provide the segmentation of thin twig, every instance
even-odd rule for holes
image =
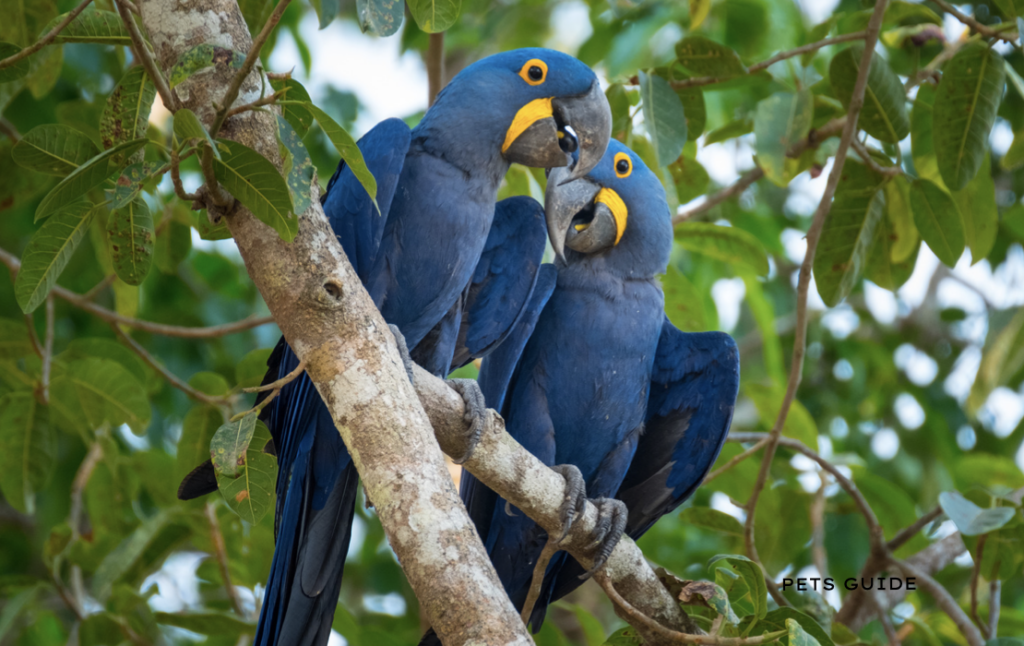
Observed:
[[[21,60],[30,56],[51,43],[67,25],[75,19],[93,0],[84,0],[80,4],[73,9],[51,30],[31,46],[27,47],[16,53],[0,61],[0,69],[6,68]]]
[[[228,406],[229,400],[225,397],[215,397],[194,389],[168,370],[137,342],[121,330],[119,326],[112,323],[111,327],[120,340],[139,356],[148,365],[155,370],[174,387],[182,391],[192,398],[207,404],[219,407]]]
[[[222,98],[211,127],[209,131],[211,138],[215,138],[224,122],[231,107],[237,98],[242,85],[259,59],[260,52],[290,3],[290,0],[280,0],[257,36],[253,41],[245,60],[233,78]]]
[[[734,184],[707,198],[704,202],[689,210],[672,217],[673,226],[689,220],[709,211],[719,204],[743,193],[750,185],[764,177],[764,172],[760,167],[756,167],[746,173]],[[787,157],[794,158],[799,157],[802,153],[811,148],[815,148],[826,140],[842,131],[846,121],[845,116],[829,121],[820,128],[811,131],[807,137],[787,151]]]
[[[281,393],[281,389],[275,389],[270,392],[271,393],[252,408],[238,413],[232,416],[229,420],[231,423],[253,414],[257,415]]]
[[[214,555],[218,563],[225,589],[235,612],[240,617],[245,619],[246,617],[238,591],[231,582],[225,543],[216,514],[216,508],[212,502],[206,502],[204,511],[209,524],[211,539],[213,545]]]
[[[810,512],[812,528],[811,549],[812,561],[823,580],[828,577],[828,566],[827,553],[825,545],[825,529],[826,493],[828,481],[824,471],[819,472],[820,485],[811,504]]]
[[[110,274],[105,277],[93,287],[81,296],[81,298],[87,301],[91,301],[95,299],[98,294],[108,287],[113,284],[117,277],[116,274]]]
[[[24,317],[28,331],[30,341],[34,351],[37,356],[42,359],[45,353],[44,352],[43,346],[35,330],[33,317],[32,314],[25,314]]]
[[[875,595],[874,590],[867,593],[868,602],[872,605],[881,624],[888,640],[889,646],[900,646],[901,643],[887,611],[879,600]]]
[[[931,595],[938,605],[950,618],[958,628],[965,638],[969,646],[983,646],[984,642],[981,634],[948,591],[924,571],[919,569],[905,561],[890,557],[889,562],[892,566],[901,570],[905,575],[914,577],[918,586]]]
[[[936,519],[943,513],[941,507],[937,506],[936,507],[916,521],[916,522],[899,532],[888,541],[887,548],[891,551],[895,551],[912,538],[924,527]]]
[[[41,390],[43,403],[49,405],[49,389],[53,352],[54,330],[54,299],[52,293],[46,298],[45,311],[46,318],[45,327],[45,338],[44,342],[41,372]]]
[[[982,534],[978,539],[972,572],[970,582],[970,616],[974,623],[976,624],[986,640],[989,639],[988,626],[979,618],[978,611],[978,604],[977,591],[980,575],[980,570],[983,557],[985,544],[987,540],[987,534]]]
[[[428,78],[428,107],[433,105],[437,95],[442,88],[444,73],[444,32],[430,33],[426,63]]]
[[[594,578],[614,604],[626,615],[630,623],[635,626],[641,626],[648,631],[660,637],[673,642],[685,644],[698,644],[714,646],[755,646],[771,642],[788,633],[788,631],[778,631],[750,637],[727,637],[707,635],[695,635],[678,632],[665,627],[636,609],[616,591],[609,577],[602,571],[595,573]]]
[[[745,544],[748,555],[752,560],[760,564],[755,539],[755,522],[756,508],[760,495],[766,484],[771,465],[782,430],[802,377],[803,363],[806,346],[808,293],[815,251],[840,177],[845,163],[850,144],[856,133],[859,114],[864,102],[864,97],[872,54],[878,38],[888,1],[879,0],[875,5],[865,33],[865,46],[847,112],[847,116],[840,141],[822,198],[815,212],[807,237],[807,250],[801,267],[797,292],[797,315],[792,362],[787,387],[776,422],[773,426],[755,486],[746,506]],[[872,532],[871,541],[880,541],[880,529]],[[875,516],[868,506],[863,512],[867,518]],[[840,474],[837,479],[846,478]]]
[[[172,112],[176,112],[179,106],[176,97],[170,89],[149,51],[145,40],[123,0],[113,0],[129,33],[133,45],[132,49],[137,59],[143,66],[158,92],[165,107]]]
[[[865,164],[875,173],[885,176],[894,176],[902,174],[903,170],[898,165],[888,166],[881,166],[874,158],[866,146],[855,137],[851,140],[851,145]]]
[[[141,15],[139,8],[130,0],[119,0],[123,3],[136,15]]]
[[[214,205],[222,209],[226,209],[231,207],[234,201],[234,197],[224,189],[220,185],[215,173],[213,163],[213,151],[211,147],[207,145],[203,147],[201,157],[201,169],[206,185],[206,193]]]
[[[230,109],[227,113],[226,118],[267,105],[271,105],[275,103],[286,95],[287,88],[275,92],[250,103],[246,104]]]
[[[251,317],[227,324],[205,327],[188,327],[161,324],[124,316],[96,304],[81,295],[56,285],[52,289],[52,294],[94,315],[108,323],[121,325],[163,336],[194,339],[205,338],[216,338],[244,331],[274,322],[273,316]],[[20,269],[21,263],[17,257],[0,248],[0,261],[7,265],[13,276]],[[31,325],[31,319],[26,315],[31,338],[39,356],[42,357],[42,348]]]
[[[303,373],[306,367],[306,359],[301,359],[296,368],[283,377],[270,383],[243,389],[244,392],[251,393],[262,392],[274,390],[281,390],[283,387],[297,378]]]
[[[542,584],[546,575],[547,567],[552,557],[558,550],[557,542],[550,537],[545,544],[539,557],[535,565],[528,594],[521,611],[521,618],[524,624],[529,626],[529,621],[536,603],[540,595]]]
[[[69,516],[69,524],[71,528],[73,539],[77,539],[80,535],[80,529],[82,521],[83,505],[83,494],[95,468],[103,456],[103,449],[101,443],[97,441],[92,443],[76,474],[71,487],[71,504]]]
[[[2,133],[16,143],[21,139],[20,133],[14,125],[5,118],[0,117],[0,133]]]
[[[757,451],[764,447],[768,440],[767,436],[755,444],[741,453],[735,456],[727,463],[721,467],[711,472],[705,479],[701,485],[707,484],[724,473],[728,471]]]
[[[170,171],[175,194],[181,199],[190,202],[198,201],[199,196],[193,193],[187,192],[184,187],[180,175],[180,159],[178,151],[172,147],[170,154],[171,154]]]
[[[996,639],[998,634],[998,628],[1001,600],[1001,581],[995,578],[990,584],[988,628],[988,639]]]
[[[961,12],[952,5],[944,0],[933,0],[943,11],[955,17],[962,23],[968,26],[985,37],[990,38],[996,38],[1011,43],[1015,42],[1016,38],[1003,33],[999,30],[991,28],[979,22],[975,19]]]

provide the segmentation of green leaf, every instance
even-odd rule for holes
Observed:
[[[825,21],[816,25],[808,31],[806,38],[806,43],[808,44],[817,42],[826,38],[838,21],[839,16],[834,15]],[[800,63],[805,67],[809,66],[814,58],[820,50],[815,50],[802,54]]]
[[[2,612],[0,612],[0,640],[4,639],[22,612],[31,607],[37,595],[44,590],[44,586],[41,582],[21,590],[15,594],[11,594],[10,588],[6,589],[7,597]]]
[[[972,265],[978,263],[988,255],[995,243],[999,222],[998,208],[996,202],[994,180],[991,171],[990,155],[986,152],[983,156],[979,171],[962,190],[953,192],[952,195],[958,206],[962,216],[965,241],[972,254]]]
[[[272,352],[272,348],[261,348],[248,352],[241,360],[236,367],[236,380],[240,388],[252,388],[260,385],[268,369],[267,362]]]
[[[917,179],[910,186],[910,203],[916,227],[923,239],[943,263],[950,267],[954,267],[965,249],[963,226],[963,219],[955,202],[948,194],[933,183],[925,179]]]
[[[919,235],[914,223],[910,203],[910,183],[906,176],[898,175],[885,184],[884,188],[886,199],[886,217],[888,221],[893,239],[890,244],[891,260],[896,263],[904,262],[914,255],[918,246]]]
[[[824,226],[813,263],[813,271],[818,291],[827,306],[833,307],[845,298],[851,291],[862,273],[876,228],[884,213],[885,201],[883,192],[879,190],[881,179],[866,167],[847,159],[834,199],[829,216]]]
[[[155,229],[152,216],[149,207],[141,197],[137,197],[126,206],[111,212],[107,226],[108,242],[115,271],[119,278],[129,285],[140,285],[149,272],[151,267],[154,247]]]
[[[642,637],[638,634],[636,629],[630,626],[628,626],[610,634],[602,646],[641,646],[645,643]]]
[[[679,157],[687,140],[687,127],[682,102],[665,79],[655,75],[649,75],[640,70],[639,75],[644,123],[656,152],[658,166],[667,166]]]
[[[137,579],[143,566],[156,565],[177,544],[187,537],[189,530],[174,510],[163,510],[147,520],[103,559],[96,571],[92,583],[93,594],[100,602],[105,602],[110,596],[116,583],[123,580],[130,581]]]
[[[46,195],[36,209],[36,221],[45,218],[98,186],[114,172],[110,164],[111,160],[119,155],[129,156],[140,149],[147,143],[147,139],[137,139],[116,146],[97,155],[74,170]]]
[[[1005,384],[1024,367],[1024,309],[1019,309],[1003,329],[998,332],[985,350],[979,369],[966,404],[967,411],[973,415],[980,409],[994,389]]]
[[[34,350],[25,320],[15,320],[7,318],[0,318],[0,359],[17,359],[32,354]]]
[[[48,419],[48,410],[37,403],[31,392],[8,393],[0,399],[0,487],[6,499],[15,509],[27,514],[35,514],[35,494],[46,485],[53,471],[57,456],[57,443]]]
[[[89,43],[110,45],[131,46],[130,34],[118,14],[110,11],[87,9],[71,21],[57,36],[54,40],[54,44],[75,43]],[[48,32],[54,28],[66,18],[67,14],[62,14],[51,21],[44,31]]]
[[[857,466],[853,471],[853,480],[876,515],[887,541],[896,535],[899,531],[915,522],[918,518],[914,502],[905,490],[888,479]],[[928,542],[920,532],[897,551],[897,556],[913,554],[927,546]]]
[[[675,239],[684,249],[753,270],[756,274],[764,276],[768,274],[769,267],[766,253],[757,238],[748,232],[738,228],[698,222],[684,222],[675,227]]]
[[[1016,510],[1011,507],[999,507],[984,509],[973,503],[958,492],[942,492],[939,496],[939,503],[943,511],[956,526],[963,536],[974,536],[988,533],[1004,526],[1015,516]]]
[[[364,33],[370,31],[382,37],[386,37],[395,34],[402,25],[404,14],[404,3],[398,0],[356,0],[356,6],[360,27]],[[458,2],[456,2],[456,13],[459,11]]]
[[[754,403],[760,415],[762,423],[769,428],[774,425],[779,414],[785,391],[784,387],[780,384],[771,386],[753,383],[743,384],[743,391]],[[793,400],[782,430],[783,435],[798,440],[813,451],[817,451],[818,443],[818,431],[813,418],[804,406],[799,401]]]
[[[220,471],[216,471],[219,490],[228,504],[243,520],[255,524],[264,516],[273,504],[277,467],[277,461],[273,456],[263,453],[262,449],[272,437],[263,422],[257,422],[256,426],[245,452],[241,458],[241,475],[234,479],[223,476]]]
[[[314,7],[317,13],[319,22],[319,27],[321,30],[325,28],[334,20],[340,9],[340,0],[312,0],[311,3]]]
[[[243,634],[251,634],[255,632],[255,623],[243,621],[231,613],[210,611],[210,612],[177,613],[157,612],[156,619],[158,623],[185,629],[203,635],[214,635],[235,638]]]
[[[717,532],[729,536],[742,537],[744,533],[743,526],[737,519],[730,515],[720,511],[706,507],[694,507],[685,508],[680,514],[680,519],[683,523]]]
[[[187,258],[192,248],[191,235],[191,227],[174,220],[168,223],[167,227],[157,238],[155,243],[154,262],[161,272],[168,274],[173,274],[177,272],[178,265]]]
[[[911,133],[912,155],[914,166],[919,176],[929,180],[941,186],[945,186],[938,168],[933,139],[933,112],[936,90],[932,85],[925,83],[918,90],[911,115]]]
[[[64,177],[89,160],[100,153],[95,144],[84,134],[70,127],[56,124],[45,124],[32,129],[17,142],[11,152],[13,159],[22,167],[43,173]]]
[[[246,415],[238,420],[229,422],[220,426],[213,437],[210,446],[210,453],[213,464],[219,475],[231,478],[238,478],[245,463],[242,455],[247,451],[257,423],[257,414],[253,412]]]
[[[125,168],[115,181],[113,190],[108,193],[110,200],[107,206],[111,210],[121,209],[137,199],[143,189],[145,182],[149,180],[157,168],[146,162],[132,163]]]
[[[754,129],[754,124],[752,120],[748,119],[739,119],[730,122],[719,128],[708,133],[705,139],[705,146],[735,138],[751,133]]]
[[[23,312],[28,313],[33,311],[44,301],[87,231],[91,218],[91,205],[83,200],[78,200],[60,208],[32,237],[22,257],[22,266],[17,275],[14,286],[16,299]]]
[[[964,188],[977,173],[982,164],[988,145],[988,136],[992,128],[1004,86],[1005,70],[1001,57],[982,42],[965,44],[944,67],[942,79],[935,96],[933,120],[933,140],[940,173],[947,187],[954,191]]]
[[[784,92],[775,94],[759,103],[754,122],[755,144],[758,164],[763,170],[766,177],[776,185],[785,187],[796,173],[790,167],[787,151],[797,143],[807,137],[813,121],[813,102],[810,90],[805,90],[795,93]]]
[[[82,622],[79,629],[79,638],[80,646],[109,646],[115,644],[121,644],[124,637],[123,627],[124,619],[106,610],[88,615]]]
[[[760,618],[765,616],[767,612],[767,589],[763,573],[758,565],[743,555],[719,555],[712,558],[708,564],[709,569],[715,563],[721,560],[726,560],[744,580],[748,587],[750,594],[750,600],[754,609],[753,614]]]
[[[781,384],[785,382],[785,368],[782,353],[782,347],[776,328],[776,317],[773,305],[765,296],[764,287],[758,279],[749,272],[742,272],[741,277],[744,282],[746,289],[745,301],[756,323],[762,338],[763,357],[765,370],[775,384]]]
[[[703,299],[694,285],[680,272],[670,264],[662,281],[662,285],[665,301],[665,312],[672,324],[684,332],[697,332],[709,330],[703,306]]]
[[[800,624],[794,619],[786,619],[786,626],[789,632],[788,637],[790,646],[820,646],[819,642],[805,632]]]
[[[361,152],[355,142],[346,130],[339,125],[328,115],[322,110],[311,103],[306,103],[306,107],[311,112],[346,164],[352,171],[356,178],[373,201],[376,207],[377,184],[372,174],[368,169]],[[379,214],[379,205],[377,209]]]
[[[293,212],[297,214],[303,213],[312,205],[311,190],[314,168],[308,152],[298,134],[284,117],[277,115],[277,138],[282,154],[286,180],[292,201]]]
[[[782,607],[766,614],[764,618],[759,621],[753,626],[754,630],[753,635],[763,634],[780,630],[790,630],[789,635],[783,637],[779,643],[789,646],[795,646],[801,643],[792,641],[794,630],[802,632],[811,640],[811,644],[817,643],[821,646],[834,646],[834,642],[826,631],[809,615],[790,607]],[[790,621],[798,625],[796,629],[790,628]],[[741,630],[745,627],[741,626]]]
[[[687,137],[688,142],[696,142],[704,131],[707,115],[703,92],[699,87],[678,88],[675,91],[682,104],[685,117]]]
[[[141,435],[149,424],[151,412],[149,400],[144,386],[131,372],[118,362],[108,359],[91,357],[71,362],[66,370],[54,376],[53,388],[67,394],[63,399],[66,407],[84,419],[88,427],[94,429],[106,424],[115,427],[126,423],[136,435]]]
[[[169,77],[169,85],[171,90],[198,72],[214,66],[236,70],[241,68],[246,57],[244,53],[209,44],[202,44],[194,47],[185,52],[172,67]]]
[[[26,57],[6,68],[0,69],[0,83],[4,83],[18,80],[23,78],[29,73],[30,63],[30,57]],[[6,42],[0,42],[0,60],[5,59],[20,52],[21,48],[16,45]]]
[[[215,173],[221,184],[259,219],[274,229],[287,242],[293,241],[298,229],[298,218],[292,215],[292,204],[287,184],[272,163],[257,152],[239,143],[221,139],[217,145],[221,147],[222,159],[213,161]]]
[[[676,53],[680,64],[698,76],[712,76],[725,78],[744,75],[748,73],[746,66],[742,63],[738,54],[730,48],[707,38],[699,36],[687,36],[676,45]]]
[[[155,373],[140,357],[127,347],[116,341],[110,339],[91,337],[73,339],[68,345],[66,350],[58,355],[55,360],[70,362],[89,357],[94,357],[113,360],[123,366],[141,383],[148,383],[155,377]]]
[[[199,391],[211,396],[218,397],[223,396],[230,392],[231,388],[226,378],[218,373],[207,371],[203,371],[193,375],[188,381],[189,385]]]
[[[896,143],[910,134],[910,124],[905,105],[905,91],[899,79],[882,58],[873,53],[864,96],[864,104],[858,120],[858,126],[870,135],[883,142]],[[830,80],[833,91],[848,111],[864,50],[864,45],[859,43],[845,49],[834,56],[830,65]]]
[[[305,138],[313,122],[313,114],[302,104],[311,102],[310,96],[306,90],[299,82],[289,78],[284,80],[272,79],[271,84],[275,92],[283,93],[282,99],[290,102],[281,106],[281,114],[298,134],[301,140]]]
[[[1011,145],[1001,160],[1000,165],[1003,170],[1010,171],[1016,170],[1024,166],[1024,130],[1020,130],[1014,133],[1014,138]]]
[[[420,29],[428,33],[437,33],[445,31],[457,21],[461,7],[461,0],[408,0],[407,4],[412,15]],[[373,3],[382,0],[369,0]]]
[[[893,261],[896,247],[905,233],[901,233],[894,227],[892,214],[895,210],[890,204],[890,188],[895,185],[895,179],[904,179],[899,176],[885,186],[886,202],[886,214],[878,223],[868,256],[865,277],[884,289],[895,291],[909,279],[913,271],[921,244],[911,219],[910,224],[914,239],[914,246],[909,257],[901,261]],[[906,207],[906,212],[898,217],[910,218],[910,210],[901,199],[899,203]]]
[[[181,142],[196,140],[200,142],[206,142],[210,147],[216,159],[221,159],[220,151],[211,138],[208,132],[193,111],[187,108],[183,108],[174,113],[173,120],[173,131],[176,138]]]
[[[182,433],[177,445],[175,480],[179,482],[198,465],[210,458],[210,443],[215,433],[223,422],[223,416],[217,408],[207,405],[198,405],[189,410],[182,423]]]
[[[142,66],[133,66],[127,71],[109,97],[101,117],[100,128],[101,139],[104,148],[112,148],[125,142],[146,137],[149,117],[156,92],[155,87]],[[111,158],[119,165],[135,151],[120,153]]]
[[[677,160],[671,163],[668,168],[675,185],[677,196],[680,203],[684,204],[704,194],[710,182],[709,175],[700,162],[685,155],[680,155]]]

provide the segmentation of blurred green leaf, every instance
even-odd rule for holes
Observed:
[[[768,179],[779,186],[786,186],[796,173],[790,166],[787,151],[800,141],[806,138],[810,130],[813,118],[813,104],[810,91],[805,90],[795,93],[777,93],[759,103],[754,123],[756,142],[757,161]]]
[[[109,359],[91,357],[70,362],[65,370],[55,373],[52,387],[60,392],[68,393],[65,404],[68,409],[78,412],[91,429],[100,428],[104,423],[115,427],[126,423],[136,435],[141,435],[149,424],[151,412],[148,398],[143,384],[121,364]]]
[[[17,359],[34,353],[34,347],[30,339],[27,326],[25,320],[16,320],[5,318],[0,318],[0,359]]]
[[[709,132],[705,138],[705,146],[739,137],[754,131],[754,124],[752,120],[748,119],[739,119],[731,121],[723,126],[713,131]]]
[[[325,28],[334,20],[340,9],[340,0],[311,0],[312,5],[316,11],[319,21],[319,27],[321,30]]]
[[[761,567],[743,555],[719,555],[712,558],[708,564],[709,570],[717,561],[726,560],[744,580],[748,588],[749,600],[754,609],[752,614],[760,618],[766,617],[767,609],[767,589]]]
[[[71,21],[56,37],[53,42],[57,44],[70,43],[88,43],[127,46],[131,45],[131,37],[119,15],[114,12],[90,8],[84,11]],[[66,18],[67,14],[62,14],[50,22],[45,31],[49,32],[59,23]]]
[[[182,433],[177,445],[175,479],[180,482],[183,478],[195,468],[210,458],[210,447],[213,436],[222,423],[224,418],[217,408],[207,405],[197,405],[188,411],[182,423]]]
[[[1011,145],[1000,161],[1000,167],[1006,171],[1012,171],[1024,167],[1024,130],[1014,132],[1014,137]]]
[[[694,507],[685,508],[680,515],[681,520],[687,524],[717,532],[722,534],[742,537],[744,533],[743,527],[737,519],[723,512],[706,507]]]
[[[609,635],[603,646],[640,646],[645,643],[634,627],[625,627]]]
[[[976,264],[986,257],[993,247],[998,229],[999,216],[996,201],[994,181],[991,172],[990,155],[986,152],[982,157],[982,162],[978,172],[963,189],[952,193],[953,198],[956,202],[963,217],[963,229],[966,243],[972,254],[972,264]]]
[[[763,424],[770,429],[776,422],[784,396],[785,390],[782,382],[772,387],[754,383],[743,384],[743,391],[754,403],[758,410]],[[806,409],[798,400],[793,400],[782,430],[783,435],[799,441],[816,453],[818,449],[818,432],[814,420]]]
[[[122,580],[129,581],[137,579],[140,574],[140,566],[151,566],[157,564],[179,543],[188,535],[188,527],[183,524],[178,512],[170,510],[163,510],[146,521],[103,559],[93,578],[92,585],[92,593],[99,601],[107,601],[114,589],[115,584]]]
[[[273,164],[257,152],[241,144],[220,138],[217,144],[221,149],[222,156],[220,160],[213,159],[215,174],[224,188],[263,222],[274,229],[285,242],[292,242],[298,230],[298,219],[292,212],[292,201],[287,184]]]
[[[234,479],[224,476],[220,470],[216,471],[219,490],[227,503],[243,520],[255,524],[264,516],[273,504],[277,469],[277,462],[274,457],[261,451],[271,438],[269,431],[262,422],[257,421],[244,453],[239,457],[240,475]]]
[[[0,400],[0,488],[9,504],[22,513],[35,514],[35,494],[46,485],[53,472],[57,456],[57,443],[49,419],[47,408],[38,404],[30,392],[5,394]]]
[[[11,152],[13,159],[22,167],[51,175],[64,177],[100,153],[87,136],[67,126],[55,124],[46,124],[37,127],[25,134],[15,145]]]
[[[747,74],[747,68],[741,61],[739,55],[732,49],[707,38],[699,36],[687,36],[676,45],[676,53],[680,64],[698,76],[733,77]]]
[[[753,235],[741,229],[699,222],[683,222],[675,227],[675,240],[685,249],[749,269],[760,275],[767,275],[769,268],[766,254],[759,242]]]
[[[1011,377],[1024,368],[1024,309],[1017,311],[1010,321],[994,338],[985,350],[972,388],[965,404],[968,412],[975,415],[995,388],[1006,384]]]
[[[167,223],[165,230],[156,238],[154,261],[161,272],[168,274],[175,274],[179,265],[186,259],[191,250],[192,244],[190,227],[174,220]]]
[[[236,638],[244,634],[253,634],[255,630],[255,623],[246,622],[234,615],[226,612],[180,612],[176,613],[156,612],[156,619],[158,623],[185,629],[201,635],[220,635]]]
[[[129,285],[139,285],[149,272],[152,262],[154,247],[155,229],[152,216],[146,202],[140,197],[136,197],[132,202],[110,214],[107,226],[108,242],[115,270],[119,278]]]
[[[371,31],[382,37],[390,36],[397,32],[402,24],[404,16],[404,3],[394,0],[356,0],[357,13],[361,29],[365,32]],[[455,10],[457,16],[459,8],[456,1]]]
[[[443,32],[452,26],[457,20],[461,6],[461,0],[408,0],[407,4],[411,13],[417,24],[424,32],[431,33]],[[385,4],[387,0],[367,0],[372,4]],[[378,13],[385,13],[378,9]]]
[[[956,204],[948,194],[933,183],[925,179],[918,179],[913,181],[910,187],[910,203],[916,227],[923,239],[943,263],[950,267],[954,267],[965,249],[962,217]]]
[[[804,631],[801,625],[794,619],[787,619],[785,623],[789,632],[788,637],[790,646],[820,646],[819,642]]]
[[[990,532],[1004,526],[1016,514],[1016,510],[1010,507],[999,507],[984,509],[976,505],[958,492],[944,492],[939,495],[939,503],[943,511],[956,526],[963,536],[974,536]]]
[[[667,269],[666,273],[662,280],[662,286],[665,298],[665,312],[672,324],[684,332],[697,332],[709,330],[700,295],[695,286],[680,272],[671,264]]]
[[[667,166],[679,157],[687,140],[687,126],[682,103],[667,81],[659,76],[640,71],[639,76],[645,127],[654,146],[659,166]]]
[[[270,348],[261,348],[248,352],[239,362],[236,368],[236,380],[240,388],[252,388],[260,385],[268,369],[267,362],[273,350]]]
[[[29,58],[23,58],[10,66],[0,70],[0,83],[4,83],[18,80],[24,78],[29,72]],[[5,59],[19,53],[22,48],[7,42],[0,42],[0,59]]]
[[[887,541],[904,528],[914,523],[917,519],[914,502],[906,492],[896,484],[863,468],[855,468],[853,472],[853,481],[875,513]],[[897,556],[913,554],[927,546],[927,541],[919,532],[897,551]]]
[[[684,204],[705,194],[711,179],[701,163],[682,154],[667,167],[674,181],[679,203]]]
[[[936,93],[934,107],[934,146],[940,172],[947,187],[954,191],[964,188],[978,172],[985,156],[987,140],[992,128],[1004,86],[1005,68],[999,55],[982,42],[974,42],[963,46],[944,67],[942,80]]]
[[[905,107],[905,91],[899,79],[882,58],[872,54],[863,106],[857,125],[870,135],[883,142],[896,143],[910,134],[910,124]],[[863,44],[857,43],[833,56],[829,71],[832,90],[848,110],[864,52]]]
[[[45,299],[70,260],[86,231],[91,219],[91,205],[85,201],[79,200],[57,208],[55,212],[32,237],[22,257],[22,265],[15,280],[15,296],[23,312],[29,313],[35,310]]]

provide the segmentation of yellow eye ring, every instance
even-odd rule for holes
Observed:
[[[537,59],[531,59],[526,62],[518,73],[520,77],[530,85],[534,86],[542,84],[546,79],[548,68],[544,61]]]
[[[616,176],[619,178],[625,178],[631,175],[632,169],[632,161],[628,154],[623,152],[618,152],[614,158],[614,165]]]

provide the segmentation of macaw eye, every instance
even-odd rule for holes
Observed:
[[[545,81],[548,69],[547,65],[541,59],[531,59],[525,63],[519,72],[519,76],[525,80],[529,85],[539,85]]]
[[[620,178],[626,178],[631,174],[632,168],[632,162],[629,156],[625,153],[620,152],[615,155],[615,168],[616,176]]]

